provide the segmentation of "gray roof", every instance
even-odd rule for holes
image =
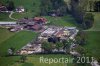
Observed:
[[[7,25],[12,24],[17,24],[17,22],[0,22],[0,25],[2,25],[9,24]]]

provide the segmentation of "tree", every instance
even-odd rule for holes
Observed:
[[[82,24],[83,20],[83,19],[85,12],[87,6],[88,0],[71,0],[71,4],[70,2],[71,6],[71,12],[73,16],[74,16],[78,23]]]
[[[92,27],[94,23],[94,15],[91,13],[86,13],[84,17],[83,23],[82,24],[84,29],[88,29]]]
[[[8,49],[8,54],[10,55],[14,55],[15,50],[16,49],[12,47]]]
[[[25,55],[22,55],[20,58],[20,59],[23,64],[26,60],[27,59]]]
[[[63,42],[62,42],[64,46],[64,51],[65,49],[67,54],[68,53],[70,52],[70,46],[73,42],[73,40],[69,39],[67,40],[63,40]]]
[[[10,12],[11,11],[15,9],[15,6],[13,1],[8,1],[7,4],[7,8]]]
[[[57,36],[53,36],[48,38],[48,42],[51,42],[55,44],[56,43],[60,41],[60,38],[56,37]]]
[[[42,45],[42,50],[43,48],[45,52],[50,53],[51,53],[53,48],[52,43],[47,42],[43,42]]]
[[[62,49],[64,45],[62,44],[64,43],[58,42],[56,43],[56,47],[58,50],[58,52],[61,47]]]
[[[75,38],[76,42],[76,44],[82,45],[86,44],[86,36],[85,32],[80,30],[76,36]]]
[[[84,55],[86,51],[82,46],[78,46],[75,48],[73,49],[79,53],[79,54]]]
[[[40,5],[41,9],[41,15],[49,15],[49,13],[53,12],[54,10],[57,15],[58,16],[65,15],[67,12],[67,8],[68,8],[65,2],[63,1],[65,0],[41,0],[41,7]]]
[[[41,6],[40,4],[41,10],[41,15],[47,15],[50,10],[52,10],[52,5],[51,0],[41,0]]]

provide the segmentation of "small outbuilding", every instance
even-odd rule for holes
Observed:
[[[24,7],[22,6],[16,8],[16,12],[21,13],[25,11]]]

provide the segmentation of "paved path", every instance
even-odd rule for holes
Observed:
[[[13,20],[18,20],[14,18],[11,16],[16,12],[11,11],[9,15],[9,18]]]

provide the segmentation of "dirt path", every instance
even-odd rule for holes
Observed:
[[[9,18],[13,20],[18,20],[14,18],[11,16],[16,12],[11,11],[9,15]]]

